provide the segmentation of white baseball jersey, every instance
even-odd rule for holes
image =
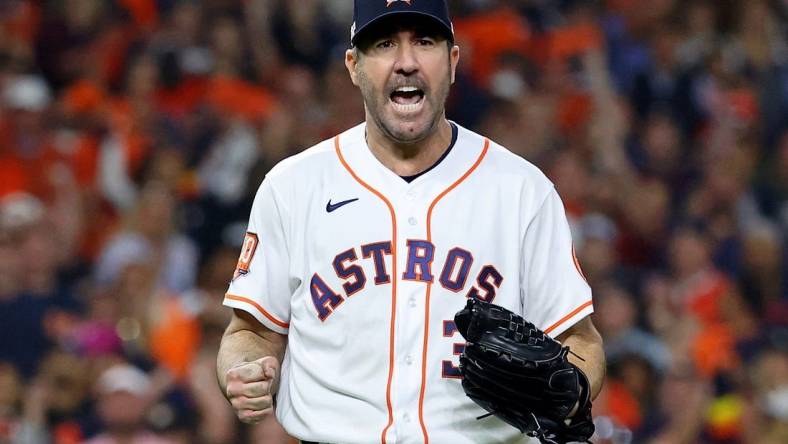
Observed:
[[[511,309],[555,337],[593,311],[591,293],[577,263],[563,205],[551,182],[532,164],[473,132],[456,126],[454,146],[437,166],[409,183],[378,162],[366,144],[364,123],[280,163],[267,175],[256,196],[239,265],[223,304],[249,312],[267,328],[289,336],[278,397],[277,417],[289,433],[302,440],[332,443],[520,443],[529,441],[519,431],[493,416],[477,420],[485,412],[463,393],[457,359],[465,344],[452,319],[471,296]]]

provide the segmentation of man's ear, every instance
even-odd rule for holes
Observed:
[[[358,77],[357,70],[358,66],[357,51],[352,49],[348,49],[345,54],[345,64],[350,76],[352,83],[356,86],[358,86]]]
[[[459,46],[455,45],[451,47],[450,52],[451,76],[451,84],[454,84],[456,76],[456,70],[459,62],[460,54],[460,50]]]

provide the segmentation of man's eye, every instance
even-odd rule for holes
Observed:
[[[417,42],[418,45],[425,46],[430,46],[434,45],[434,41],[430,39],[418,39]]]
[[[390,48],[393,46],[393,42],[390,40],[384,40],[386,41],[382,41],[377,44],[376,47],[382,49]]]

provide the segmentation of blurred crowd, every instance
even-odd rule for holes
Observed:
[[[230,313],[220,305],[239,253],[252,198],[266,171],[278,161],[362,121],[364,107],[343,66],[352,12],[351,0],[1,0],[0,5],[0,443],[291,443],[273,420],[257,427],[241,427],[215,384],[215,353]],[[604,337],[609,366],[606,386],[594,405],[598,444],[788,443],[788,4],[787,0],[455,0],[451,2],[462,60],[447,112],[448,117],[499,142],[544,169],[565,201],[580,261],[595,293],[595,322]]]

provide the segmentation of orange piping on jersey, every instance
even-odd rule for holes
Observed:
[[[250,299],[244,297],[233,295],[229,293],[225,295],[225,299],[243,302],[250,305],[254,307],[267,318],[276,325],[283,328],[288,329],[290,324],[278,319],[272,315],[256,302]]]
[[[419,418],[420,424],[424,438],[424,444],[429,444],[429,437],[424,420],[423,411],[423,404],[426,388],[426,370],[428,343],[430,303],[430,299],[432,283],[428,283],[426,291],[425,313],[421,377],[421,386],[419,398]],[[485,138],[483,150],[474,164],[455,182],[435,198],[428,209],[426,225],[427,227],[427,238],[428,242],[432,242],[431,233],[431,219],[433,210],[438,202],[467,178],[472,174],[474,170],[478,167],[488,152],[490,141]]]
[[[396,214],[393,206],[387,198],[381,193],[359,178],[345,160],[341,152],[340,145],[339,136],[336,136],[334,140],[335,150],[340,162],[343,166],[356,181],[384,202],[389,209],[392,223],[392,248],[391,252],[392,262],[392,296],[390,324],[389,357],[389,370],[386,391],[386,398],[388,413],[388,422],[381,434],[381,443],[386,444],[386,433],[393,423],[393,410],[391,400],[391,385],[393,376],[394,362],[394,355],[397,287],[397,235]]]
[[[578,259],[576,255],[576,251],[574,245],[574,243],[572,243],[572,251],[573,261],[576,268],[579,273],[583,279],[587,282],[587,280],[582,270]]]
[[[549,333],[557,328],[562,324],[590,305],[592,305],[592,299],[583,304],[578,307],[574,310],[546,329],[544,331],[549,334]]]

